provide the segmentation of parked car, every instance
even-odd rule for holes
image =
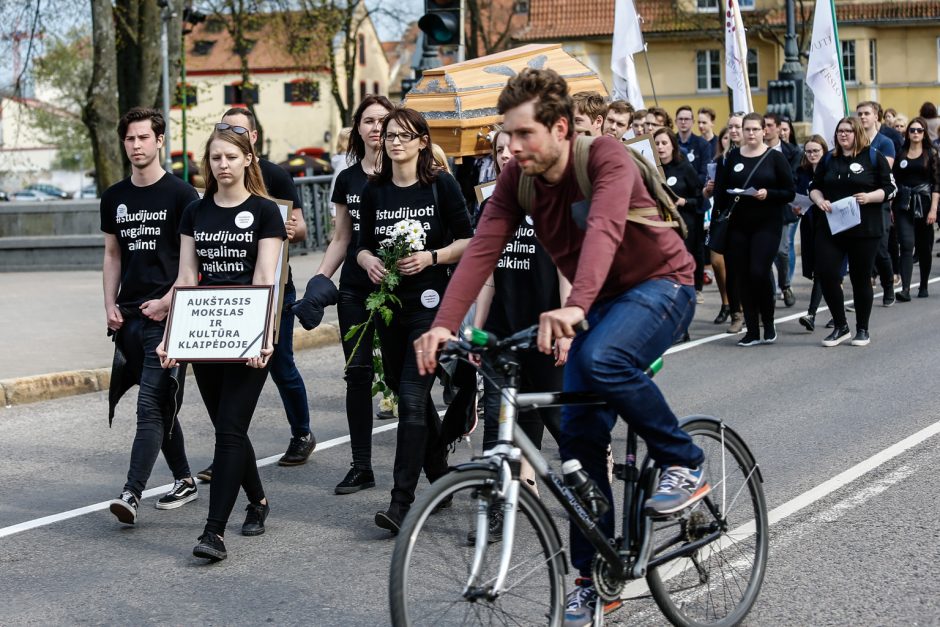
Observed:
[[[98,194],[96,185],[92,184],[82,188],[77,197],[81,199],[93,199],[98,198]]]
[[[54,185],[38,183],[40,184],[34,184],[28,185],[25,189],[28,191],[36,191],[47,195],[53,197],[61,199],[71,199],[73,195]]]
[[[8,194],[5,190],[0,190],[0,201],[9,201],[10,199],[9,195]]]
[[[60,197],[47,194],[40,191],[27,189],[16,192],[12,195],[12,200],[23,202],[48,202],[62,199]]]

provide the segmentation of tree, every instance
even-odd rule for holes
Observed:
[[[91,140],[95,166],[95,178],[98,189],[103,190],[121,179],[123,175],[120,145],[116,136],[116,130],[119,119],[117,69],[117,59],[113,8],[110,0],[91,0],[93,55],[93,70],[85,104],[82,109],[82,119],[88,129]]]
[[[162,67],[161,39],[162,25],[161,8],[155,0],[114,0],[114,16],[116,27],[117,74],[120,112],[135,106],[161,107]],[[168,24],[169,73],[171,77],[179,76],[183,0],[168,0],[172,16]],[[175,81],[171,79],[171,91],[175,86]]]
[[[513,21],[514,11],[513,2],[505,0],[465,0],[467,28],[466,47],[466,58],[471,59],[508,49],[511,35],[516,25]]]

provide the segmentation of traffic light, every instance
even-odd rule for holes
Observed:
[[[461,0],[425,0],[425,13],[418,21],[419,28],[424,32],[430,44],[437,45],[459,45],[461,38]]]

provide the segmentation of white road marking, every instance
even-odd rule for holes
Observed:
[[[940,421],[930,426],[833,478],[773,510],[770,514],[770,525],[793,514],[895,457],[909,448],[940,432]],[[83,507],[0,528],[0,538],[5,537],[83,515],[107,509],[111,501],[105,501]],[[725,338],[733,337],[732,334],[721,333],[671,347],[665,354],[673,354]],[[318,444],[316,450],[325,450],[350,441],[350,435],[345,435]],[[144,491],[142,499],[164,494],[172,488],[171,483]],[[281,453],[257,461],[258,467],[268,466],[280,458]],[[373,435],[397,428],[398,421],[373,429]],[[804,313],[797,313],[775,319],[775,324],[798,319]],[[645,582],[639,581],[628,586],[627,590],[641,583],[645,590]],[[940,277],[929,280],[929,284],[940,281]],[[827,311],[828,307],[822,306],[818,311]],[[880,292],[873,297],[881,296]]]

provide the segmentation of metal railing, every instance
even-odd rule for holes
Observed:
[[[307,226],[307,236],[305,241],[296,243],[291,245],[291,254],[303,254],[325,248],[331,239],[333,227],[333,220],[330,210],[329,190],[332,179],[332,175],[311,176],[297,177],[293,179],[302,203],[305,218]]]

